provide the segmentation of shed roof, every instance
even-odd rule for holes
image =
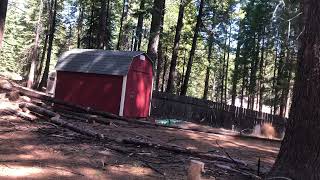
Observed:
[[[145,53],[137,51],[118,51],[106,50],[84,49],[76,49],[65,52],[59,59],[55,68],[58,71],[78,72],[87,73],[101,74],[116,75],[126,75],[128,72],[131,64],[134,57],[141,55],[146,55]]]

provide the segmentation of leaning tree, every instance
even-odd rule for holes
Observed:
[[[273,176],[282,176],[300,180],[306,179],[311,180],[320,180],[320,0],[301,0],[301,9],[302,13],[301,18],[301,34],[299,37],[298,70],[296,76],[296,80],[294,88],[293,100],[290,115],[288,121],[286,133],[278,156],[273,168],[270,174]]]

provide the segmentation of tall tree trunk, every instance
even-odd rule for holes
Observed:
[[[92,49],[93,47],[93,37],[94,21],[94,4],[93,2],[91,7],[90,22],[90,26],[88,31],[89,37],[88,42],[89,40],[88,45],[89,49]]]
[[[220,96],[220,103],[223,103],[224,101],[224,89],[225,73],[225,66],[226,62],[227,46],[227,36],[225,36],[224,50],[223,59],[222,66],[221,77],[220,75],[221,81]]]
[[[203,96],[203,99],[207,99],[208,98],[209,82],[210,78],[211,62],[212,55],[213,39],[213,33],[210,33],[208,43],[209,43],[208,46],[208,65],[206,71],[205,84]]]
[[[165,8],[163,8],[161,14],[160,30],[160,34],[158,48],[158,55],[157,68],[155,84],[156,90],[158,91],[160,87],[159,86],[161,70],[162,65],[163,61],[163,52],[162,48],[163,44],[162,41],[163,43],[163,28],[165,12]],[[165,7],[165,0],[163,0],[163,7]]]
[[[82,0],[80,0],[79,3],[79,15],[77,23],[77,48],[79,49],[81,45],[81,36],[83,24],[84,9],[84,5],[82,4]]]
[[[231,47],[230,49],[231,44],[231,40],[232,30],[231,22],[230,25],[229,35],[228,40],[229,38],[228,42],[229,40],[228,45],[228,50],[226,63],[225,76],[225,81],[224,96],[225,100],[224,98],[224,102],[227,102],[227,91],[228,87],[227,89],[228,85],[228,73],[229,65],[230,55]]]
[[[149,40],[147,53],[149,56],[153,61],[153,62],[157,63],[158,55],[158,48],[160,36],[161,22],[162,17],[162,13],[164,10],[164,0],[154,0],[153,10],[152,15],[152,20],[150,30],[150,35]]]
[[[45,38],[44,45],[41,56],[40,62],[38,64],[36,78],[36,82],[35,87],[39,90],[40,90],[39,86],[40,86],[41,77],[42,73],[41,75],[42,72],[44,61],[46,54],[47,46],[49,37],[48,30],[48,28],[45,32]]]
[[[237,95],[237,87],[239,79],[239,74],[240,68],[239,70],[240,60],[240,54],[241,48],[240,50],[242,43],[242,38],[240,34],[241,34],[241,21],[240,24],[240,28],[238,34],[237,46],[236,51],[236,55],[234,65],[234,69],[232,78],[232,82],[231,99],[231,105],[235,106],[235,102]]]
[[[122,13],[120,21],[120,28],[118,38],[117,46],[117,50],[123,49],[122,48],[122,46],[125,46],[125,41],[127,41],[127,35],[124,35],[124,31],[126,28],[124,24],[127,21],[129,5],[129,0],[123,0],[123,6]]]
[[[262,42],[261,51],[261,55],[259,67],[259,98],[258,96],[259,101],[258,108],[259,112],[262,112],[263,102],[263,96],[265,88],[264,83],[264,70],[265,68],[264,63],[265,65],[264,61],[265,45],[265,33],[264,33]],[[268,46],[265,47],[268,48]]]
[[[162,85],[161,89],[163,93],[165,90],[165,80],[167,69],[167,62],[168,64],[167,59],[168,59],[167,56],[167,46],[166,49],[164,57],[163,73],[162,76]]]
[[[143,23],[144,19],[145,11],[145,0],[141,0],[140,3],[140,7],[139,12],[137,25],[136,30],[135,40],[136,38],[134,45],[134,51],[140,51],[141,44],[142,38]]]
[[[0,48],[2,48],[2,43],[4,35],[4,31],[6,16],[8,1],[9,0],[1,0],[0,3]]]
[[[37,27],[35,35],[35,40],[33,48],[31,54],[31,63],[29,72],[28,77],[27,86],[28,88],[32,88],[34,84],[35,74],[36,70],[36,66],[39,62],[37,61],[39,60],[38,53],[40,37],[41,25],[41,19],[43,7],[43,2],[44,1],[40,0],[40,7],[38,15]]]
[[[281,176],[288,177],[292,179],[301,179],[316,180],[320,179],[320,143],[320,136],[319,132],[320,122],[320,109],[319,105],[320,99],[320,65],[319,61],[320,55],[320,46],[319,42],[320,36],[320,15],[318,12],[320,8],[320,2],[317,0],[301,0],[301,6],[303,13],[303,24],[299,27],[303,27],[302,35],[300,37],[300,44],[298,56],[298,70],[295,84],[293,92],[293,101],[286,129],[286,133],[279,152],[277,159],[271,172],[271,176]]]
[[[39,87],[41,88],[45,86],[46,86],[49,73],[50,62],[51,58],[51,54],[53,43],[55,32],[57,9],[57,0],[54,0],[54,3],[52,7],[53,12],[50,13],[54,14],[52,16],[50,28],[49,40],[48,44],[47,57],[44,71],[41,82]]]
[[[174,42],[173,47],[172,56],[171,60],[170,67],[169,75],[167,85],[167,89],[166,91],[172,94],[175,88],[176,70],[177,61],[178,57],[179,46],[182,28],[183,28],[183,19],[184,15],[185,7],[189,1],[181,0],[180,3],[179,9],[179,13],[177,23],[176,29]]]
[[[100,0],[101,6],[100,13],[99,24],[98,41],[98,45],[99,49],[106,49],[106,45],[107,43],[106,41],[107,29],[106,25],[107,21],[107,0]]]
[[[240,105],[241,109],[243,107],[243,103],[245,94],[245,91],[247,84],[246,80],[247,68],[245,64],[243,64],[242,67],[241,71],[242,73],[242,79],[241,94],[240,99],[241,103]]]
[[[249,84],[249,88],[248,105],[248,109],[254,109],[255,97],[256,90],[257,72],[259,62],[260,46],[260,34],[258,34],[258,38],[256,39],[255,37],[254,42],[254,59],[252,59],[251,66],[250,79]]]
[[[184,96],[187,94],[187,90],[189,85],[189,81],[191,73],[192,66],[195,53],[196,47],[197,47],[197,43],[199,31],[202,21],[203,10],[204,4],[204,0],[201,0],[200,3],[199,12],[197,18],[197,22],[194,30],[194,34],[192,44],[190,53],[188,63],[185,78],[182,87],[180,95]]]

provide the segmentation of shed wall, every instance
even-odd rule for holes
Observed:
[[[124,112],[124,116],[129,117],[133,117],[137,118],[148,117],[149,115],[150,104],[152,88],[153,74],[153,69],[151,61],[145,56],[145,60],[141,60],[139,55],[133,61],[129,70],[127,77],[127,82],[125,99]]]
[[[104,75],[83,73],[57,71],[57,81],[55,93],[55,97],[60,100],[88,107],[91,107],[95,109],[113,113],[118,115],[120,105],[122,82],[123,76]]]

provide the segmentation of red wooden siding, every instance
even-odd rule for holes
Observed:
[[[57,81],[55,95],[56,98],[68,102],[84,106],[91,107],[95,109],[113,113],[118,114],[119,112],[122,84],[123,77],[121,76],[104,75],[83,73],[67,72],[63,72],[59,71],[57,74]]]
[[[127,76],[127,80],[126,93],[124,107],[124,116],[129,117],[148,117],[149,115],[150,102],[151,98],[153,74],[152,64],[147,58],[147,56],[145,60],[140,60],[139,56],[134,58]]]

